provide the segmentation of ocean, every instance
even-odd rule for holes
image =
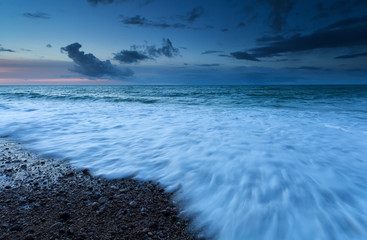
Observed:
[[[132,177],[137,179],[158,181],[169,191],[177,191],[176,201],[183,207],[183,213],[193,218],[194,227],[205,229],[204,235],[209,238],[231,240],[281,239],[286,240],[305,239],[367,239],[367,86],[0,86],[0,136],[23,143],[27,148],[40,154],[68,161],[77,168],[88,168],[93,174],[111,178]]]

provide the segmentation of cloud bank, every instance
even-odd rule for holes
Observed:
[[[265,37],[257,39],[258,43],[263,43],[265,46],[253,48],[247,51],[239,51],[230,54],[237,59],[244,59],[253,61],[257,61],[259,58],[279,56],[283,54],[290,53],[320,49],[343,48],[359,46],[367,46],[367,16],[359,18],[352,18],[339,21],[324,28],[319,29],[308,35],[294,35],[296,36],[286,38],[281,36]],[[341,56],[340,58],[347,58]]]
[[[163,56],[170,58],[174,57],[179,55],[179,49],[174,47],[171,41],[167,38],[163,38],[162,47],[157,47],[153,45],[149,46],[133,46],[132,49],[134,50],[123,50],[118,53],[113,54],[115,55],[113,59],[118,61],[121,63],[126,63],[128,64],[133,63],[137,63],[141,61],[152,59]],[[137,49],[142,48],[142,51]]]
[[[295,52],[318,49],[327,48],[348,47],[352,46],[367,45],[367,26],[362,27],[358,27],[344,28],[335,30],[331,30],[317,31],[309,35],[297,36],[290,38],[278,41],[273,42],[266,46],[252,49],[249,51],[256,57],[270,57],[275,56],[279,54],[290,52]]]
[[[313,20],[325,19],[330,17],[337,16],[348,15],[356,10],[356,8],[360,8],[366,5],[367,5],[367,1],[363,0],[348,0],[350,1],[342,0],[336,0],[332,1],[321,1],[315,4],[313,12],[315,13]]]
[[[122,79],[133,75],[133,72],[129,69],[121,69],[111,64],[110,60],[102,61],[100,60],[90,53],[86,54],[82,51],[78,50],[83,46],[78,43],[74,43],[60,49],[62,50],[60,51],[68,53],[68,57],[72,59],[75,65],[71,71],[76,72],[91,78],[89,79],[102,78]]]

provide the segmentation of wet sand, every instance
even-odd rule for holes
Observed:
[[[143,239],[197,239],[196,235],[189,231],[189,221],[181,216],[178,208],[173,200],[173,193],[167,193],[155,182],[144,182],[132,179],[121,179],[109,180],[99,177],[91,176],[87,170],[78,170],[73,168],[65,162],[40,157],[33,153],[24,150],[20,144],[0,139],[0,239]]]

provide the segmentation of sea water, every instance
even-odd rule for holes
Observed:
[[[0,86],[0,136],[7,137],[20,141],[27,147],[44,155],[50,155],[60,159],[68,159],[72,165],[82,168],[89,168],[92,173],[110,178],[133,177],[138,179],[159,181],[168,191],[177,190],[177,198],[186,214],[194,218],[193,222],[195,227],[204,229],[205,236],[216,239],[254,240],[259,239],[367,239],[367,86],[31,86]]]

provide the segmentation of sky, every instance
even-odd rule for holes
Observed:
[[[367,0],[205,0],[62,0],[0,0],[0,85],[80,84],[84,85],[119,84],[305,84],[367,84]]]

